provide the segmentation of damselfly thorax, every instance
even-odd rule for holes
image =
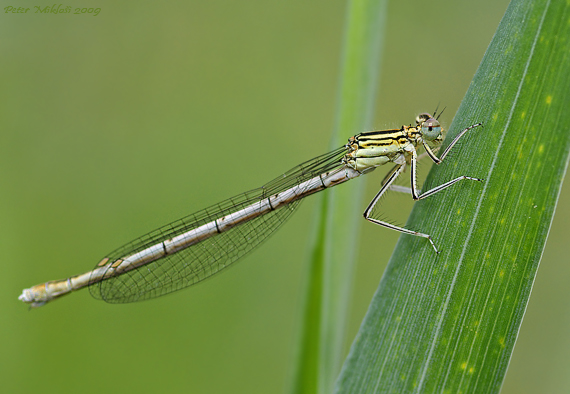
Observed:
[[[346,146],[348,151],[344,159],[346,165],[362,173],[370,171],[377,167],[390,162],[400,165],[411,164],[412,157],[418,145],[430,143],[434,149],[440,146],[443,139],[443,130],[438,120],[427,113],[422,113],[416,119],[416,126],[403,126],[399,129],[393,129],[365,132],[350,137]]]

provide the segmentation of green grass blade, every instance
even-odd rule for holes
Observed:
[[[353,274],[354,251],[350,247],[356,240],[360,217],[359,206],[353,202],[360,200],[364,183],[356,181],[349,187],[328,190],[322,197],[316,235],[311,247],[311,262],[307,276],[309,281],[306,295],[302,337],[292,389],[293,393],[331,393],[344,358],[344,339]],[[336,125],[331,141],[331,147],[335,148],[346,143],[348,136],[371,128],[372,118],[384,29],[386,0],[353,0],[348,5],[347,24],[340,78]]]
[[[401,236],[340,375],[336,388],[337,393],[423,392],[495,393],[500,391],[523,318],[555,209],[567,165],[570,146],[570,3],[566,1],[514,0],[509,6],[488,49],[454,120],[446,143],[463,128],[479,121],[485,122],[484,129],[474,129],[439,167],[433,168],[426,181],[425,190],[460,175],[469,175],[484,178],[482,183],[465,181],[415,205],[407,226],[431,234],[442,252],[437,257],[425,239],[405,235]]]

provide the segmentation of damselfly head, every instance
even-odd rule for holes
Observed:
[[[433,141],[441,139],[442,133],[442,129],[440,124],[438,120],[434,118],[428,113],[423,113],[417,116],[416,121],[417,125],[420,126],[420,133],[426,141]]]

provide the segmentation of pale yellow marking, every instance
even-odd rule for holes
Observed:
[[[123,261],[122,259],[119,259],[115,261],[111,266],[113,268],[117,268]]]
[[[499,345],[504,348],[505,346],[505,338],[503,337],[502,336],[499,340]]]
[[[552,102],[552,96],[550,95],[549,94],[546,98],[546,102],[547,104],[551,104]]]
[[[500,224],[504,224],[506,220],[505,217],[502,217],[499,222]]]
[[[505,275],[505,271],[503,270],[501,270],[499,274],[500,277],[503,277]]]
[[[465,362],[461,364],[461,369],[465,370],[467,366],[467,362]]]
[[[103,258],[97,265],[97,266],[101,267],[105,265],[106,265],[109,260],[109,258],[105,257],[107,258]]]
[[[521,119],[524,119],[526,114],[525,110],[524,112],[523,110],[521,113]]]
[[[470,367],[468,371],[470,373],[468,374],[473,374],[474,372],[474,368],[472,367]]]
[[[395,318],[396,322],[401,322],[402,318],[401,316],[398,316]]]
[[[457,215],[458,215],[462,212],[461,211],[460,207],[457,211]]]

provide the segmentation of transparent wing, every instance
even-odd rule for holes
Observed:
[[[138,268],[89,285],[90,291],[94,297],[112,303],[122,303],[139,301],[157,297],[195,284],[221,271],[265,241],[277,228],[287,220],[299,204],[299,199],[286,206],[258,217],[171,255],[166,256]],[[260,188],[241,194],[197,212],[160,228],[133,241],[109,254],[106,258],[113,262],[157,244],[248,206],[269,196],[281,192],[321,174],[342,167],[341,159],[347,150],[342,147],[336,150],[308,161],[299,165]]]

